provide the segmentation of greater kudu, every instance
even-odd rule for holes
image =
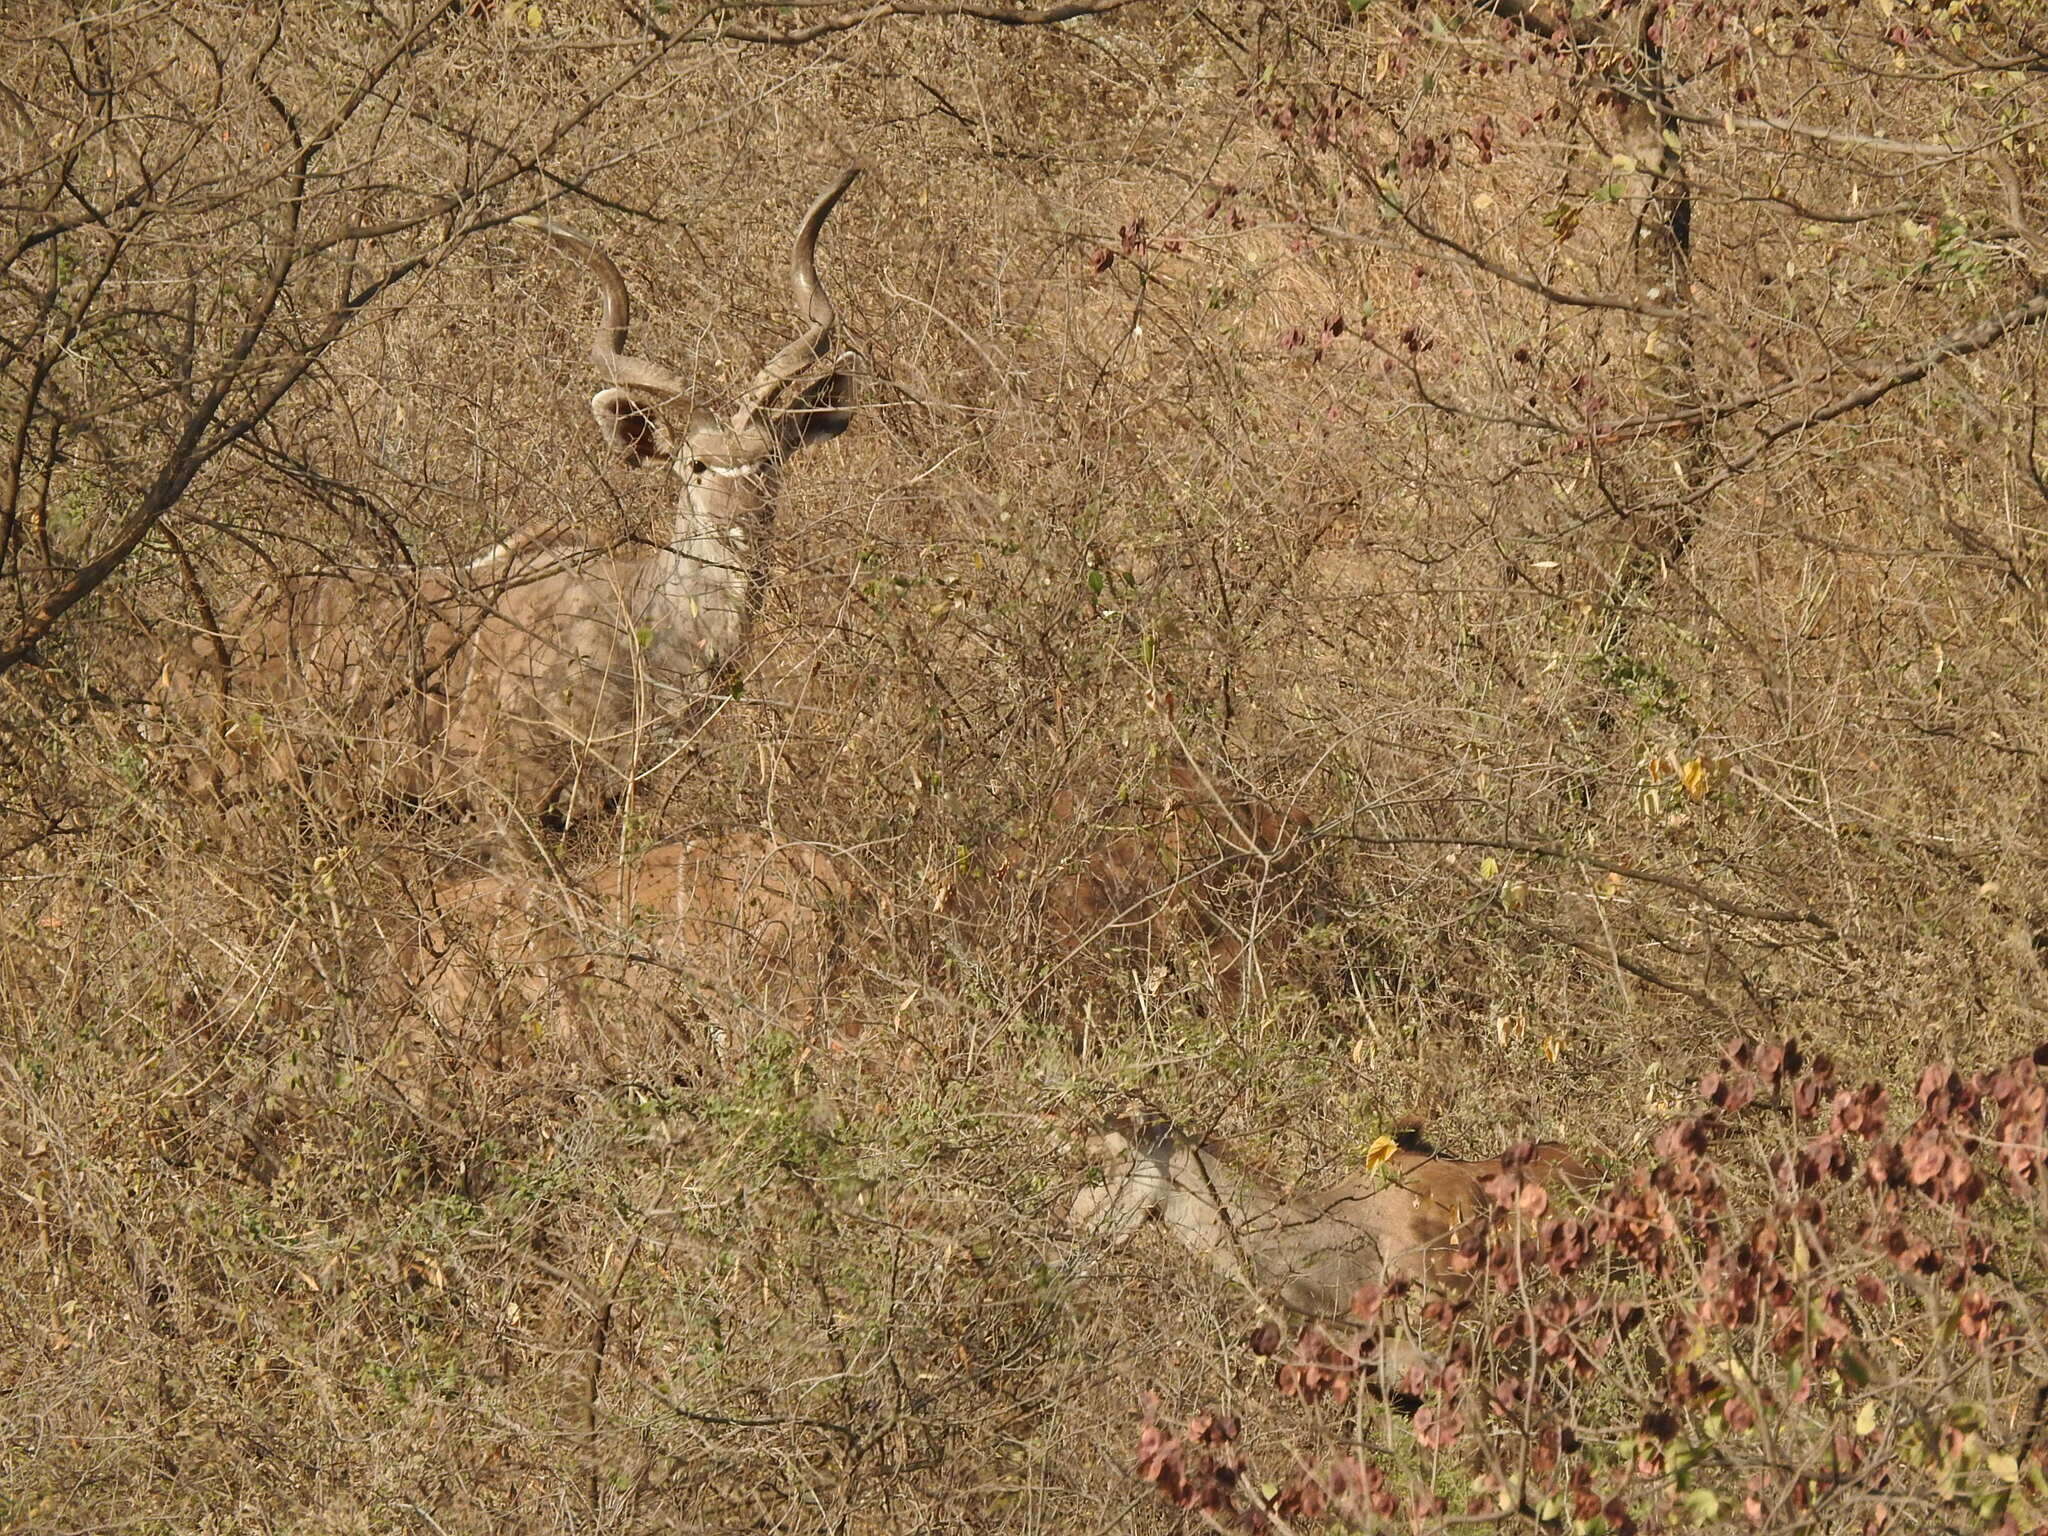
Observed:
[[[1300,809],[1284,810],[1252,795],[1234,794],[1192,763],[1179,763],[1091,798],[1066,787],[1050,793],[1022,824],[978,848],[969,868],[940,885],[933,908],[956,922],[963,945],[978,943],[978,935],[1012,952],[1020,934],[1037,933],[1055,949],[1051,974],[1075,981],[1107,965],[1117,977],[1150,977],[1193,960],[1183,981],[1227,1007],[1265,996],[1283,973],[1281,962],[1316,913],[1310,819]]]
[[[1203,1143],[1185,1137],[1163,1118],[1148,1112],[1117,1122],[1090,1145],[1105,1165],[1105,1184],[1080,1189],[1071,1206],[1069,1224],[1094,1240],[1118,1247],[1155,1213],[1168,1233],[1221,1275],[1245,1285],[1258,1299],[1309,1317],[1343,1318],[1360,1287],[1401,1278],[1452,1293],[1470,1284],[1444,1263],[1468,1224],[1483,1218],[1490,1205],[1485,1186],[1505,1170],[1502,1158],[1459,1162],[1417,1143],[1397,1146],[1380,1166],[1318,1190],[1284,1194]],[[1594,1170],[1558,1143],[1541,1143],[1519,1165],[1523,1177],[1539,1186],[1583,1187],[1595,1177]],[[1384,1381],[1390,1386],[1423,1357],[1405,1341],[1389,1341],[1380,1352]]]
[[[658,759],[665,734],[697,712],[732,669],[746,636],[764,531],[784,461],[799,449],[837,436],[849,423],[847,375],[827,362],[838,314],[818,277],[814,252],[821,227],[858,172],[848,168],[810,206],[795,231],[790,279],[807,327],[766,362],[725,420],[685,405],[682,435],[673,438],[661,415],[687,398],[685,376],[625,351],[631,300],[618,267],[588,239],[552,221],[527,217],[514,224],[578,259],[597,280],[604,304],[589,353],[604,381],[590,406],[607,443],[634,468],[667,462],[682,482],[672,528],[664,539],[601,541],[566,519],[530,525],[458,567],[427,570],[326,570],[268,581],[212,632],[170,653],[160,689],[171,709],[195,712],[210,736],[194,786],[219,787],[243,774],[364,784],[418,799],[473,801],[480,785],[511,819],[561,818],[610,802]]]
[[[841,975],[841,918],[854,890],[839,861],[815,845],[782,842],[753,831],[728,831],[665,844],[577,879],[515,871],[472,879],[437,890],[410,960],[400,966],[397,994],[406,1006],[457,1032],[474,1025],[519,1021],[535,1010],[564,1037],[595,1046],[619,1009],[706,1025],[715,1038],[729,1038],[731,1024],[750,1016],[774,1027],[800,1029],[816,1017]]]

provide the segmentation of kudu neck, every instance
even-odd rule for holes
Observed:
[[[751,567],[772,516],[775,470],[770,466],[761,466],[734,473],[711,469],[691,478],[677,502],[671,547],[678,553],[743,568]]]

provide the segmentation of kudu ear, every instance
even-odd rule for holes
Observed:
[[[673,447],[669,433],[656,414],[644,405],[626,388],[611,387],[599,391],[590,402],[592,414],[606,440],[625,460],[630,467],[639,468],[653,461],[672,457]]]
[[[850,404],[852,389],[849,375],[835,371],[807,387],[786,407],[774,414],[774,430],[785,454],[792,454],[804,448],[828,441],[844,432],[854,419]]]

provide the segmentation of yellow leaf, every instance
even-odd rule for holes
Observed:
[[[1874,1402],[1866,1400],[1859,1409],[1854,1422],[1855,1433],[1860,1437],[1867,1437],[1875,1432],[1877,1425],[1877,1410]]]
[[[1561,1035],[1550,1035],[1543,1040],[1541,1048],[1547,1060],[1554,1065],[1560,1061],[1566,1041]]]
[[[1394,1139],[1389,1136],[1381,1135],[1372,1142],[1364,1154],[1364,1164],[1369,1171],[1378,1169],[1390,1161],[1399,1149]]]
[[[540,31],[544,25],[544,15],[540,5],[530,5],[526,12],[526,21],[530,30]]]
[[[2020,1474],[2019,1462],[2014,1455],[2004,1452],[1993,1452],[1986,1456],[1985,1464],[1992,1474],[2005,1483],[2014,1484],[2018,1482]]]
[[[1680,769],[1680,779],[1688,795],[1695,799],[1703,798],[1711,784],[1711,769],[1706,760],[1695,756],[1683,763]]]
[[[1479,868],[1480,878],[1485,881],[1491,881],[1499,877],[1500,869],[1499,862],[1494,858],[1489,856],[1481,860]]]

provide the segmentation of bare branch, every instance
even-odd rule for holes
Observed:
[[[1550,844],[1530,843],[1508,839],[1477,837],[1381,835],[1317,831],[1309,835],[1340,841],[1384,846],[1453,847],[1480,848],[1572,863],[1679,892],[1722,914],[1752,921],[1811,926],[1833,933],[1834,924],[1814,913],[1780,909],[1756,908],[1721,897],[1696,882],[1676,876],[1606,860],[1583,851]]]
[[[1882,377],[1823,404],[1807,414],[1760,431],[1758,440],[1749,450],[1727,461],[1715,476],[1685,499],[1690,500],[1708,494],[1757,463],[1775,445],[1873,404],[1902,387],[1919,382],[1945,362],[1989,349],[2018,331],[2028,329],[2048,318],[2048,290],[2042,290],[2021,304],[1933,342],[1909,360],[1902,361]]]
[[[977,0],[878,0],[874,4],[835,11],[807,24],[782,29],[721,22],[708,24],[680,33],[668,33],[643,14],[638,18],[666,43],[737,42],[777,46],[797,46],[895,16],[962,17],[1006,26],[1033,27],[1051,26],[1086,17],[1108,15],[1135,0],[1072,0],[1042,8],[1008,6]],[[780,13],[801,12],[814,7],[800,4],[772,7]]]
[[[1677,320],[1691,318],[1688,311],[1611,295],[1577,293],[1558,289],[1529,274],[1515,271],[1496,261],[1471,246],[1425,223],[1400,199],[1375,180],[1375,189],[1386,206],[1394,211],[1408,227],[1424,239],[1447,250],[1480,270],[1544,299],[1568,307],[1620,311],[1647,318]],[[1377,239],[1340,226],[1317,223],[1310,226],[1315,233],[1341,242],[1369,245],[1380,243]]]
[[[1951,159],[1982,151],[1984,144],[1955,146],[1921,141],[1901,140],[1849,130],[1807,125],[1785,119],[1758,117],[1730,113],[1717,116],[1668,109],[1674,118],[1691,125],[1732,130],[1781,133],[1816,141],[1894,154],[1930,158]]]

